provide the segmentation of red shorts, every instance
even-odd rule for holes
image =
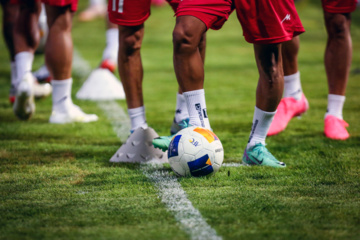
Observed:
[[[143,24],[147,20],[150,15],[151,0],[108,0],[108,7],[109,19],[112,23],[125,26],[135,26]],[[175,11],[180,0],[167,0],[171,6]]]
[[[182,0],[179,4],[176,14],[177,17],[181,16],[190,15],[196,17],[202,21],[207,27],[215,30],[220,29],[227,19],[232,11],[232,0]]]
[[[322,0],[322,4],[324,11],[331,13],[349,13],[355,11],[357,2],[357,0]]]
[[[42,2],[51,6],[56,6],[61,7],[70,5],[70,10],[74,12],[77,10],[78,4],[78,0],[41,0]]]
[[[258,44],[270,44],[279,43],[291,40],[295,36],[299,35],[305,31],[296,10],[293,0],[284,0],[280,1],[266,0],[234,0],[237,16],[243,28],[243,34],[247,42]]]
[[[35,2],[40,2],[40,1],[51,6],[57,6],[61,7],[65,6],[70,5],[71,11],[76,11],[77,9],[78,4],[78,0],[32,0]],[[10,3],[13,4],[18,4],[25,1],[29,1],[27,0],[10,0]]]

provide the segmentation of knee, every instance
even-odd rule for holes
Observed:
[[[199,42],[196,37],[196,34],[182,27],[175,27],[174,31],[173,32],[173,38],[174,52],[176,53],[183,54],[195,52],[199,44]]]
[[[122,48],[122,53],[128,56],[134,55],[136,53],[140,51],[142,43],[142,34],[138,31],[136,31],[129,34],[122,34],[121,32],[119,33],[120,37],[120,41],[119,46],[120,46],[119,50],[121,51]],[[120,55],[122,55],[121,52]]]
[[[72,16],[70,11],[67,11],[59,15],[58,16],[57,18],[50,27],[50,28],[54,27],[61,31],[62,32],[69,32],[70,34],[72,27]]]
[[[338,38],[343,38],[346,36],[348,29],[347,17],[345,15],[341,14],[335,14],[328,20],[328,24],[327,25],[329,37]]]
[[[283,71],[281,57],[278,46],[274,45],[275,46],[270,46],[266,48],[263,48],[259,55],[259,61],[260,69],[259,69],[261,76],[262,74],[265,78],[263,79],[267,79],[270,84],[278,83],[283,77]]]

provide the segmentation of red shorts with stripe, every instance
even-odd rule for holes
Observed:
[[[322,4],[324,11],[331,13],[349,13],[355,11],[357,3],[357,0],[322,0]]]
[[[294,0],[288,0],[277,1],[269,0],[234,0],[237,16],[243,28],[243,34],[247,42],[258,44],[271,44],[283,42],[291,40],[295,36],[299,35],[305,31],[303,27],[295,7]]]
[[[78,0],[31,0],[35,2],[40,2],[40,1],[51,6],[56,6],[61,7],[70,5],[71,12],[72,11],[76,11],[77,9],[78,4]],[[30,0],[10,0],[10,3],[13,4],[18,4],[22,2],[28,1]]]
[[[109,20],[113,23],[120,25],[127,26],[135,26],[143,24],[147,20],[150,15],[151,0],[108,0],[108,6]],[[167,0],[167,1],[175,11],[180,1],[181,0]]]

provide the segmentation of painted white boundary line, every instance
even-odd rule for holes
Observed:
[[[102,109],[105,113],[110,121],[114,131],[117,135],[117,136],[122,142],[126,141],[130,133],[130,130],[131,126],[130,121],[122,107],[118,105],[119,104],[114,101],[98,101],[98,107]]]
[[[154,164],[141,164],[141,168],[145,176],[147,176],[154,184],[158,191],[162,201],[174,215],[177,221],[181,224],[181,228],[189,235],[192,240],[220,240],[222,239],[211,226],[206,223],[206,221],[201,214],[192,204],[187,198],[185,191],[183,190],[176,177],[170,175],[167,171],[161,170],[162,164],[152,163]],[[105,113],[111,122],[114,130],[119,138],[123,141],[122,139],[126,140],[129,134],[129,121],[127,116],[121,106],[116,103],[116,101],[99,101],[98,105]],[[81,66],[90,66],[80,55],[78,52],[74,51],[74,60],[81,62]],[[125,126],[121,126],[124,122]]]
[[[161,170],[162,168],[162,164],[142,164],[142,169],[145,175],[152,181],[153,181],[158,190],[162,201],[167,207],[174,215],[176,220],[181,224],[181,228],[194,240],[221,240],[223,237],[218,236],[215,230],[211,226],[207,224],[206,220],[202,217],[201,213],[193,206],[190,200],[188,200],[186,193],[182,188],[176,177],[170,175],[168,171]]]

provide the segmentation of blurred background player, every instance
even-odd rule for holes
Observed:
[[[106,0],[90,0],[88,8],[87,8],[79,14],[79,20],[84,22],[89,21],[91,21],[97,18],[105,17],[107,12],[107,7]]]
[[[19,83],[19,79],[17,77],[16,64],[15,60],[14,37],[14,32],[15,24],[17,20],[19,11],[19,6],[16,1],[6,0],[2,0],[0,1],[3,11],[3,35],[9,52],[11,65],[11,85],[9,93],[9,101],[12,105],[15,101],[16,89]],[[34,96],[38,98],[46,97],[51,94],[52,89],[50,84],[39,84],[34,78]],[[29,34],[35,34],[35,32],[29,32]]]
[[[99,67],[102,68],[107,69],[113,73],[115,72],[117,65],[118,54],[119,44],[119,30],[117,25],[113,23],[110,22],[108,16],[106,18],[107,29],[106,32],[106,45],[104,51],[103,50],[102,60]]]
[[[235,6],[239,20],[243,28],[245,39],[249,42],[254,44],[255,57],[259,73],[259,79],[256,94],[256,103],[251,133],[242,160],[245,165],[258,165],[276,167],[286,167],[284,163],[277,160],[265,147],[265,138],[281,98],[283,89],[283,76],[281,50],[281,43],[290,40],[297,35],[304,32],[302,25],[296,11],[293,1],[272,2],[264,0],[254,1],[250,3],[240,0],[229,1],[217,0],[198,0],[180,2],[176,14],[176,25],[173,32],[174,52],[174,66],[178,82],[185,95],[190,118],[189,125],[211,128],[207,115],[203,85],[204,81],[204,71],[199,52],[197,48],[202,35],[209,28],[220,29],[232,10],[232,3]],[[167,137],[161,137],[153,140],[153,145],[164,151],[168,149],[171,138]],[[257,25],[261,20],[267,23],[268,29],[261,25]],[[262,6],[261,10],[257,6]]]
[[[77,7],[77,0],[65,0],[61,2],[54,0],[44,0],[46,9],[49,32],[45,51],[46,63],[53,79],[51,83],[53,87],[52,104],[52,113],[50,117],[50,123],[88,122],[95,121],[99,118],[93,114],[86,114],[77,106],[73,104],[71,97],[72,78],[71,77],[71,69],[73,48],[71,35],[72,19],[73,13]],[[41,3],[35,0],[31,1],[19,0],[20,8],[19,17],[16,24],[14,33],[15,57],[17,72],[17,77],[21,80],[18,87],[14,107],[14,112],[20,119],[25,120],[29,119],[35,110],[35,105],[33,99],[33,76],[31,72],[35,49],[39,43],[38,20],[41,8]],[[32,35],[29,33],[36,33]]]
[[[345,100],[345,93],[350,71],[352,56],[352,43],[350,31],[351,19],[351,14],[356,8],[357,0],[340,0],[334,1],[326,0],[322,0],[322,4],[324,11],[325,26],[327,31],[328,36],[324,60],[328,86],[328,103],[324,121],[324,133],[326,137],[337,140],[346,140],[350,136],[346,128],[348,125],[343,119],[343,107]],[[294,38],[293,40],[285,43],[283,47],[283,52],[285,80],[284,97],[281,101],[274,119],[269,131],[268,135],[274,135],[279,133],[285,129],[290,120],[294,117],[302,114],[309,108],[308,103],[301,89],[300,75],[298,68],[297,58],[299,47],[299,38]]]

